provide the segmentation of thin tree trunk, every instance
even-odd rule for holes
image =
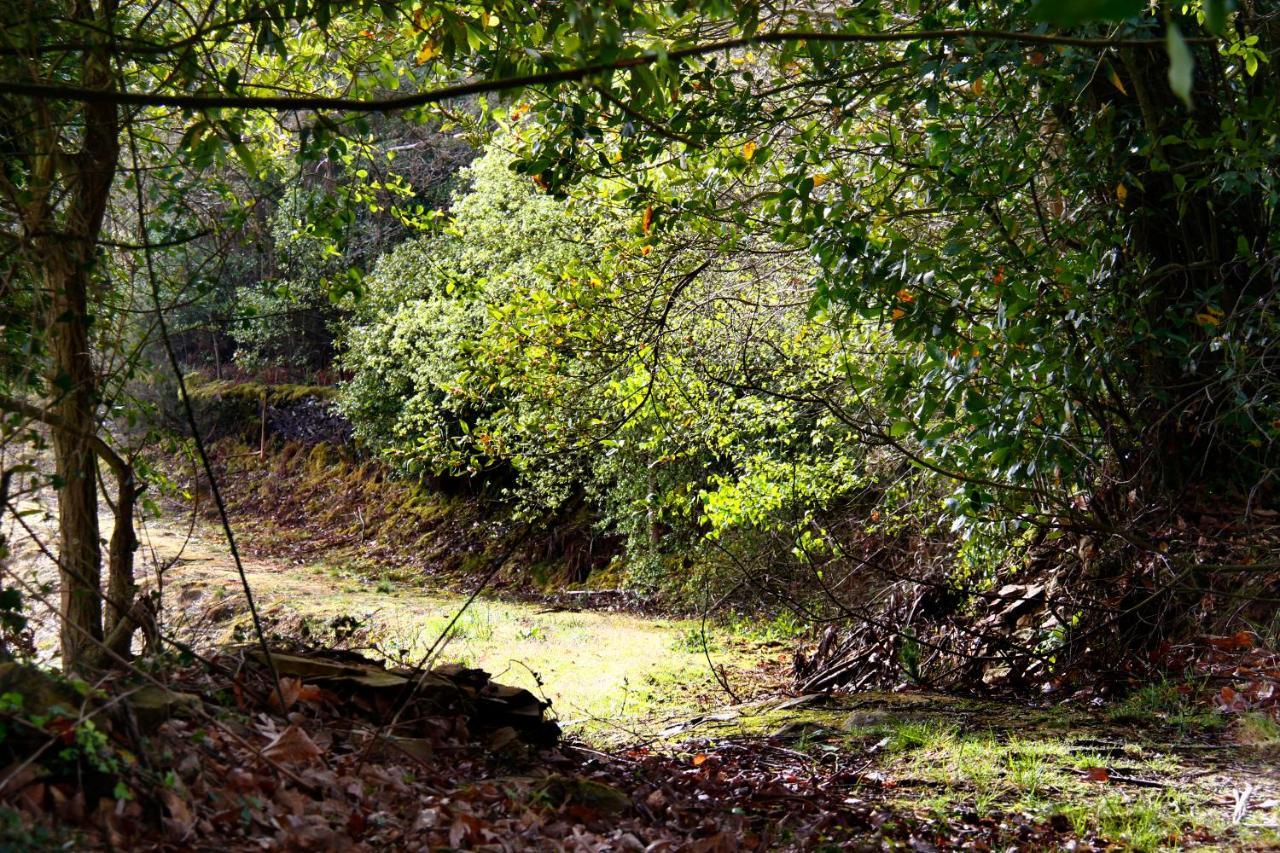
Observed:
[[[49,378],[51,390],[59,395],[51,409],[63,423],[51,432],[59,482],[62,664],[66,668],[77,668],[96,658],[103,635],[101,579],[101,549],[97,504],[94,440],[97,436],[97,379],[89,349],[90,293],[98,242],[119,156],[119,115],[115,104],[86,104],[82,109],[83,131],[76,154],[69,156],[59,150],[60,128],[46,128],[47,150],[38,153],[54,160],[68,197],[65,219],[39,242],[48,301],[47,328],[52,359]],[[96,6],[86,0],[73,4],[72,16],[94,25],[105,35],[101,48],[84,51],[81,82],[88,88],[112,89],[118,86],[106,35],[114,28],[116,0],[103,0]]]
[[[61,648],[64,667],[75,667],[102,636],[102,613],[100,595],[101,550],[97,504],[95,455],[88,438],[96,433],[95,377],[88,347],[87,314],[87,274],[79,264],[55,247],[52,257],[46,256],[46,279],[51,297],[49,316],[49,340],[53,364],[52,386],[64,391],[52,408],[63,425],[51,430],[58,479],[59,549],[61,592]]]
[[[131,466],[127,466],[121,471],[117,471],[118,489],[113,530],[108,551],[108,596],[105,629],[108,634],[116,632],[118,624],[127,617],[133,606],[137,588],[134,573],[134,555],[137,548],[137,541],[134,529],[134,511],[139,491]],[[127,656],[129,650],[127,644],[124,649],[118,651]]]

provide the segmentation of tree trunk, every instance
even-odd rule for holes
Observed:
[[[83,266],[55,247],[52,256],[46,255],[46,279],[50,296],[48,337],[53,363],[50,384],[63,392],[52,408],[62,423],[51,431],[58,480],[59,548],[61,592],[61,648],[64,667],[75,667],[102,637],[102,613],[100,595],[101,550],[97,507],[96,458],[89,438],[96,433],[95,377],[89,351],[87,321],[87,274]]]
[[[62,226],[43,230],[53,224],[47,214],[54,209],[46,197],[44,221],[37,222],[38,248],[48,300],[47,327],[51,357],[50,390],[57,395],[50,409],[58,415],[62,426],[51,430],[58,477],[61,595],[61,644],[63,668],[77,668],[97,656],[103,635],[100,577],[101,565],[94,442],[97,435],[97,380],[89,347],[90,295],[99,238],[118,161],[120,124],[116,104],[85,104],[81,109],[83,128],[77,153],[69,156],[60,150],[62,128],[46,127],[42,135],[47,145],[37,153],[55,163],[67,200]],[[76,2],[71,15],[97,27],[104,35],[102,46],[84,51],[80,81],[86,88],[109,90],[117,86],[107,35],[115,26],[116,0],[104,0],[95,8],[91,2]]]
[[[132,468],[126,465],[123,469],[116,472],[118,487],[114,524],[108,552],[108,588],[105,630],[107,634],[118,633],[119,624],[127,618],[133,606],[137,589],[134,574],[134,554],[137,548],[137,541],[134,529],[134,509],[140,491],[134,478]],[[128,638],[132,636],[132,631],[125,633],[126,638],[124,648],[114,650],[126,657],[129,653]]]

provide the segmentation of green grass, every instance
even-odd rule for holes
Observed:
[[[726,629],[731,633],[744,639],[755,642],[790,642],[805,632],[809,626],[791,611],[785,610],[767,619],[759,614],[747,615],[732,613],[726,621]]]
[[[885,793],[894,808],[925,819],[944,821],[966,812],[1002,820],[1001,815],[1018,814],[1064,827],[1083,839],[1126,850],[1152,851],[1177,848],[1196,832],[1225,849],[1265,839],[1276,813],[1256,810],[1259,802],[1273,794],[1255,795],[1255,811],[1245,825],[1234,826],[1222,792],[1246,781],[1277,783],[1265,747],[1240,749],[1223,779],[1217,775],[1224,752],[1199,750],[1206,740],[1215,745],[1225,734],[1220,727],[1179,730],[1169,720],[1200,713],[1177,692],[1160,688],[1131,701],[1125,711],[1142,710],[1145,722],[1116,725],[1108,713],[1068,707],[1036,708],[928,694],[863,694],[843,698],[844,709],[810,707],[779,710],[767,706],[740,719],[731,731],[716,730],[716,737],[754,739],[777,732],[792,732],[787,746],[819,757],[828,753],[868,758],[886,781]],[[1270,744],[1280,728],[1260,715],[1238,724],[1240,738]],[[1118,776],[1167,785],[1163,788],[1149,788],[1119,780],[1095,781],[1084,770],[1103,766]]]
[[[659,729],[666,718],[726,704],[727,700],[709,671],[701,642],[701,625],[695,620],[668,620],[614,613],[559,611],[543,613],[541,605],[482,598],[465,611],[450,630],[436,660],[485,668],[502,682],[528,688],[552,701],[557,716],[573,731],[603,741],[632,739],[638,725]],[[280,571],[275,564],[250,562],[246,567],[262,612],[285,633],[295,623],[306,624],[315,643],[330,642],[334,620],[360,624],[352,643],[400,663],[417,663],[444,631],[463,602],[463,596],[430,592],[415,584],[397,581],[385,575],[374,580],[351,569],[329,564]],[[239,588],[234,569],[211,559],[174,568],[170,585],[201,583],[211,596],[238,600]],[[732,672],[754,663],[752,652],[709,626],[708,639],[713,658]],[[240,609],[211,641],[226,638],[237,624],[247,625],[247,613]]]
[[[1250,748],[1270,753],[1280,751],[1280,724],[1266,713],[1254,711],[1246,713],[1240,716],[1236,730],[1236,739],[1242,744]]]
[[[1123,849],[1155,850],[1186,840],[1191,832],[1204,829],[1227,846],[1265,838],[1277,812],[1260,806],[1275,790],[1272,751],[1280,747],[1280,726],[1260,714],[1240,716],[1229,730],[1196,689],[1162,681],[1142,687],[1106,712],[1068,707],[1036,708],[912,692],[837,698],[844,707],[740,708],[737,719],[676,733],[655,745],[675,749],[688,737],[757,739],[790,727],[789,748],[859,764],[869,760],[888,782],[882,791],[894,809],[940,818],[968,811],[997,818],[1013,813],[1067,824],[1083,839],[1104,840]],[[595,612],[542,612],[542,606],[482,597],[457,620],[438,659],[483,667],[504,682],[544,692],[569,730],[605,744],[648,740],[672,719],[729,704],[706,667],[700,622]],[[461,604],[461,596],[430,591],[409,580],[323,560],[306,567],[251,561],[245,567],[264,614],[283,628],[304,623],[319,641],[341,628],[358,648],[373,648],[388,657],[416,663],[440,636]],[[228,633],[235,622],[247,623],[235,570],[216,549],[196,541],[167,577],[168,603],[188,608],[190,623],[167,611],[178,632],[215,608],[231,615],[213,627]],[[771,643],[792,629],[783,623],[708,627],[708,644],[715,661],[739,672],[762,659],[746,642]],[[1260,789],[1245,825],[1233,827],[1223,793],[1271,774],[1272,788]],[[1135,778],[1169,782],[1166,790],[1092,781],[1080,771],[1100,765]],[[1235,752],[1196,751],[1206,745]]]
[[[1199,730],[1221,729],[1225,724],[1225,718],[1202,700],[1204,691],[1202,685],[1193,683],[1180,684],[1170,681],[1161,681],[1146,685],[1131,693],[1108,711],[1110,720],[1118,724],[1137,724],[1164,723],[1184,733]]]

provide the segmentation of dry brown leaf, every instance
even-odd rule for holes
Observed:
[[[470,815],[462,814],[457,816],[449,831],[450,845],[456,848],[461,848],[467,839],[477,833],[479,826],[478,820]]]
[[[279,681],[279,691],[270,695],[269,703],[274,709],[287,711],[297,701],[302,684],[300,678],[281,677]]]
[[[320,686],[300,684],[297,696],[298,701],[314,703],[320,703],[324,698],[326,693]]]
[[[1103,783],[1109,782],[1110,777],[1110,769],[1103,767],[1089,767],[1082,770],[1085,780]]]
[[[263,755],[273,761],[307,763],[319,758],[322,754],[320,749],[305,732],[295,724],[291,724],[263,750]]]

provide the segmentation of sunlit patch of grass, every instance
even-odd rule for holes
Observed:
[[[1168,790],[1132,794],[1084,780],[1077,770],[1100,764],[1098,755],[1074,750],[1068,740],[1052,733],[1023,732],[967,731],[953,723],[917,719],[887,726],[886,771],[899,778],[913,778],[942,785],[946,793],[930,801],[930,809],[945,811],[947,799],[955,809],[967,803],[979,817],[1016,810],[1045,820],[1061,815],[1077,836],[1095,835],[1126,849],[1153,850],[1177,837],[1184,827],[1196,823],[1188,795]],[[1144,757],[1140,747],[1124,748],[1125,760],[1140,765],[1142,773],[1165,779],[1176,771],[1176,762],[1166,758]]]
[[[677,633],[673,639],[672,646],[676,651],[700,655],[704,654],[704,648],[713,653],[719,652],[724,649],[715,637],[712,631],[700,625],[691,625],[681,632]]]
[[[635,739],[633,732],[644,721],[648,737],[665,726],[666,719],[723,706],[730,702],[708,669],[698,620],[656,619],[629,614],[582,611],[543,612],[540,605],[481,597],[458,620],[435,657],[436,663],[457,662],[486,669],[504,683],[525,687],[552,700],[554,711],[569,730],[604,742]],[[244,566],[260,608],[278,626],[307,625],[313,641],[323,645],[335,640],[330,626],[342,620],[348,647],[405,665],[416,665],[439,638],[463,601],[463,596],[431,592],[391,571],[353,565],[350,561],[323,558],[303,566],[248,560]],[[233,564],[214,547],[197,562],[178,564],[166,578],[174,590],[194,585],[210,590],[198,606],[208,612],[214,599],[227,596],[216,619],[204,619],[196,643],[219,642],[252,633]],[[740,688],[760,657],[742,644],[722,642],[723,632],[707,626],[714,663],[725,666]]]
[[[1166,680],[1148,684],[1132,692],[1119,703],[1111,708],[1108,715],[1111,721],[1118,724],[1141,724],[1164,723],[1172,726],[1182,732],[1219,729],[1225,724],[1222,716],[1202,702],[1196,701],[1196,696],[1202,692],[1195,684],[1181,684]]]
[[[1061,781],[1060,765],[1070,756],[1066,744],[1054,738],[1000,738],[992,731],[965,733],[954,725],[917,723],[897,727],[890,745],[893,751],[911,750],[902,771],[909,774],[955,787],[958,796],[971,796],[975,811],[982,817],[999,806],[1014,806],[1024,811],[1039,812],[1057,792]]]
[[[486,644],[493,640],[495,634],[494,613],[493,607],[484,603],[472,604],[449,629],[449,640],[467,643]],[[439,630],[444,630],[448,623]]]
[[[894,725],[887,749],[891,752],[906,752],[921,750],[931,753],[938,753],[949,749],[957,738],[958,730],[955,726],[936,721],[922,721],[906,720]]]
[[[1092,819],[1093,830],[1101,838],[1124,849],[1140,851],[1152,851],[1174,844],[1191,818],[1190,809],[1184,797],[1176,792],[1161,791],[1136,794],[1109,793],[1094,803]]]
[[[685,639],[698,630],[697,623],[675,620],[660,623],[627,614],[583,612],[538,613],[538,606],[483,598],[466,610],[449,632],[435,658],[440,662],[457,662],[486,669],[504,683],[525,687],[551,700],[556,714],[570,729],[603,740],[628,740],[637,722],[668,717],[729,703],[709,671],[703,651],[691,649]],[[300,613],[324,619],[340,613],[355,614],[368,625],[367,643],[395,661],[416,664],[444,631],[462,600],[422,593],[410,587],[398,587],[392,597],[365,586],[305,595],[279,590]],[[712,646],[713,660],[733,670],[746,667],[743,651]],[[272,594],[262,586],[264,598]]]
[[[1246,746],[1270,753],[1280,751],[1280,723],[1266,713],[1255,711],[1241,715],[1236,726],[1236,740]]]
[[[1006,777],[1010,785],[1017,793],[1023,803],[1033,806],[1039,806],[1041,797],[1050,783],[1053,770],[1046,757],[1047,750],[1032,750],[1009,751],[1006,760]]]

